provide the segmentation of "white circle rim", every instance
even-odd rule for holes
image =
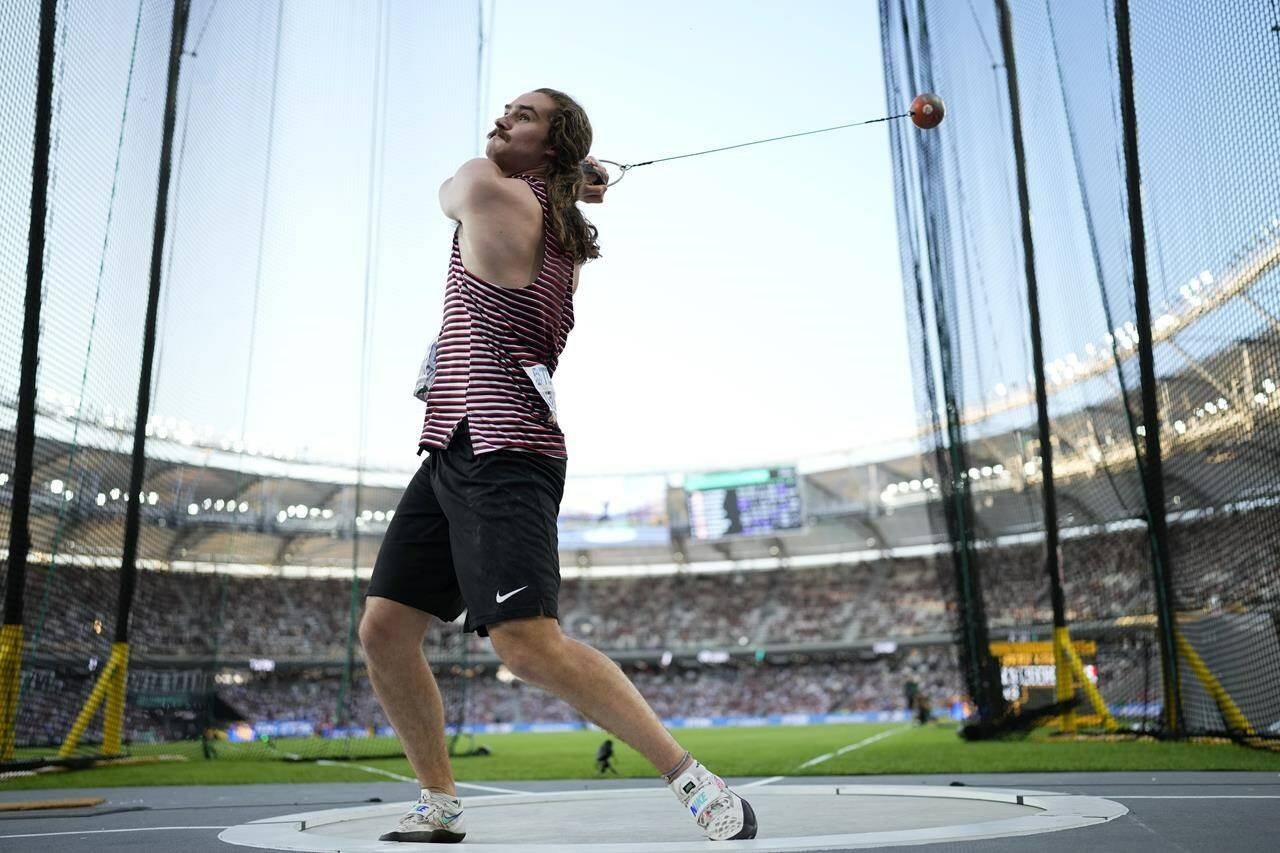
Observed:
[[[800,836],[732,842],[674,842],[614,843],[580,842],[595,853],[688,853],[707,850],[710,843],[716,850],[787,851],[813,851],[967,841],[1053,832],[1102,824],[1129,813],[1126,807],[1114,801],[1096,797],[1039,791],[922,785],[785,785],[753,788],[755,796],[834,795],[966,799],[1022,805],[1041,810],[1023,817],[935,827],[828,835]],[[408,807],[408,802],[301,813],[268,818],[226,829],[217,837],[223,842],[240,846],[320,853],[357,853],[404,850],[402,843],[372,840],[363,843],[335,837],[303,835],[306,829],[380,816],[396,817]],[[663,791],[648,787],[591,791],[533,792],[525,794],[467,797],[468,809],[510,803],[517,798],[524,804],[624,798]],[[560,853],[578,844],[572,842],[516,844],[466,842],[467,853]]]

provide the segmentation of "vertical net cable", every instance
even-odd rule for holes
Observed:
[[[1059,514],[1061,576],[1068,624],[1090,680],[1123,727],[1144,733],[1171,734],[1160,671],[1170,657],[1176,661],[1184,733],[1266,738],[1280,733],[1280,659],[1274,560],[1280,477],[1274,463],[1279,307],[1274,299],[1280,243],[1280,118],[1263,108],[1280,76],[1280,33],[1272,0],[1227,4],[1131,2],[1132,115],[1124,114],[1115,0],[1080,5],[1059,0],[1010,1],[1021,102]],[[886,77],[891,107],[908,99],[911,61],[928,47],[935,90],[947,100],[948,118],[937,131],[945,161],[924,180],[912,180],[918,153],[891,129],[908,314],[927,320],[911,329],[920,412],[939,412],[940,386],[951,385],[960,411],[973,517],[966,535],[978,543],[986,621],[993,641],[1016,644],[1050,640],[1049,590],[1042,566],[1044,533],[1025,300],[1020,297],[1022,252],[1012,243],[1018,224],[1004,91],[991,83],[997,63],[994,4],[923,2],[916,7],[884,2]],[[1152,340],[1139,340],[1123,131],[1126,121],[1136,122]],[[947,245],[955,258],[947,300],[925,303],[915,278],[938,275],[919,242],[929,217],[949,224],[926,237]],[[1159,431],[1167,535],[1149,527],[1151,475],[1145,456],[1150,429]],[[1030,683],[1006,660],[1002,690],[1017,709],[1046,701],[1044,685]],[[1168,571],[1174,651],[1162,651],[1157,614],[1158,586]],[[934,326],[951,329],[956,357],[944,372]],[[1150,343],[1155,376],[1143,387],[1138,354]],[[1160,423],[1143,423],[1142,392],[1153,393]],[[920,22],[949,36],[926,46]],[[929,494],[941,502],[946,478],[938,475]],[[950,608],[965,609],[946,586]]]

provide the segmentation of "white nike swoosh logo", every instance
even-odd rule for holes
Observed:
[[[526,585],[510,592],[506,594],[496,593],[495,598],[496,602],[500,604],[516,594],[529,587]]]

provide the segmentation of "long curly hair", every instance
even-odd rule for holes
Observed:
[[[555,156],[548,164],[545,178],[552,231],[576,264],[600,257],[598,229],[585,218],[577,205],[579,192],[585,181],[581,165],[583,159],[589,154],[592,142],[592,129],[585,110],[567,94],[551,88],[539,88],[534,91],[551,97],[557,108],[550,116],[547,145],[555,150]]]

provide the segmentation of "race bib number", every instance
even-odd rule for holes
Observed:
[[[425,403],[428,397],[428,393],[437,371],[437,352],[438,338],[431,343],[428,353],[421,363],[414,389],[414,396]]]
[[[524,365],[523,368],[528,375],[551,412],[551,422],[555,423],[559,420],[556,405],[555,393],[550,372],[544,365],[536,364],[532,365]]]

